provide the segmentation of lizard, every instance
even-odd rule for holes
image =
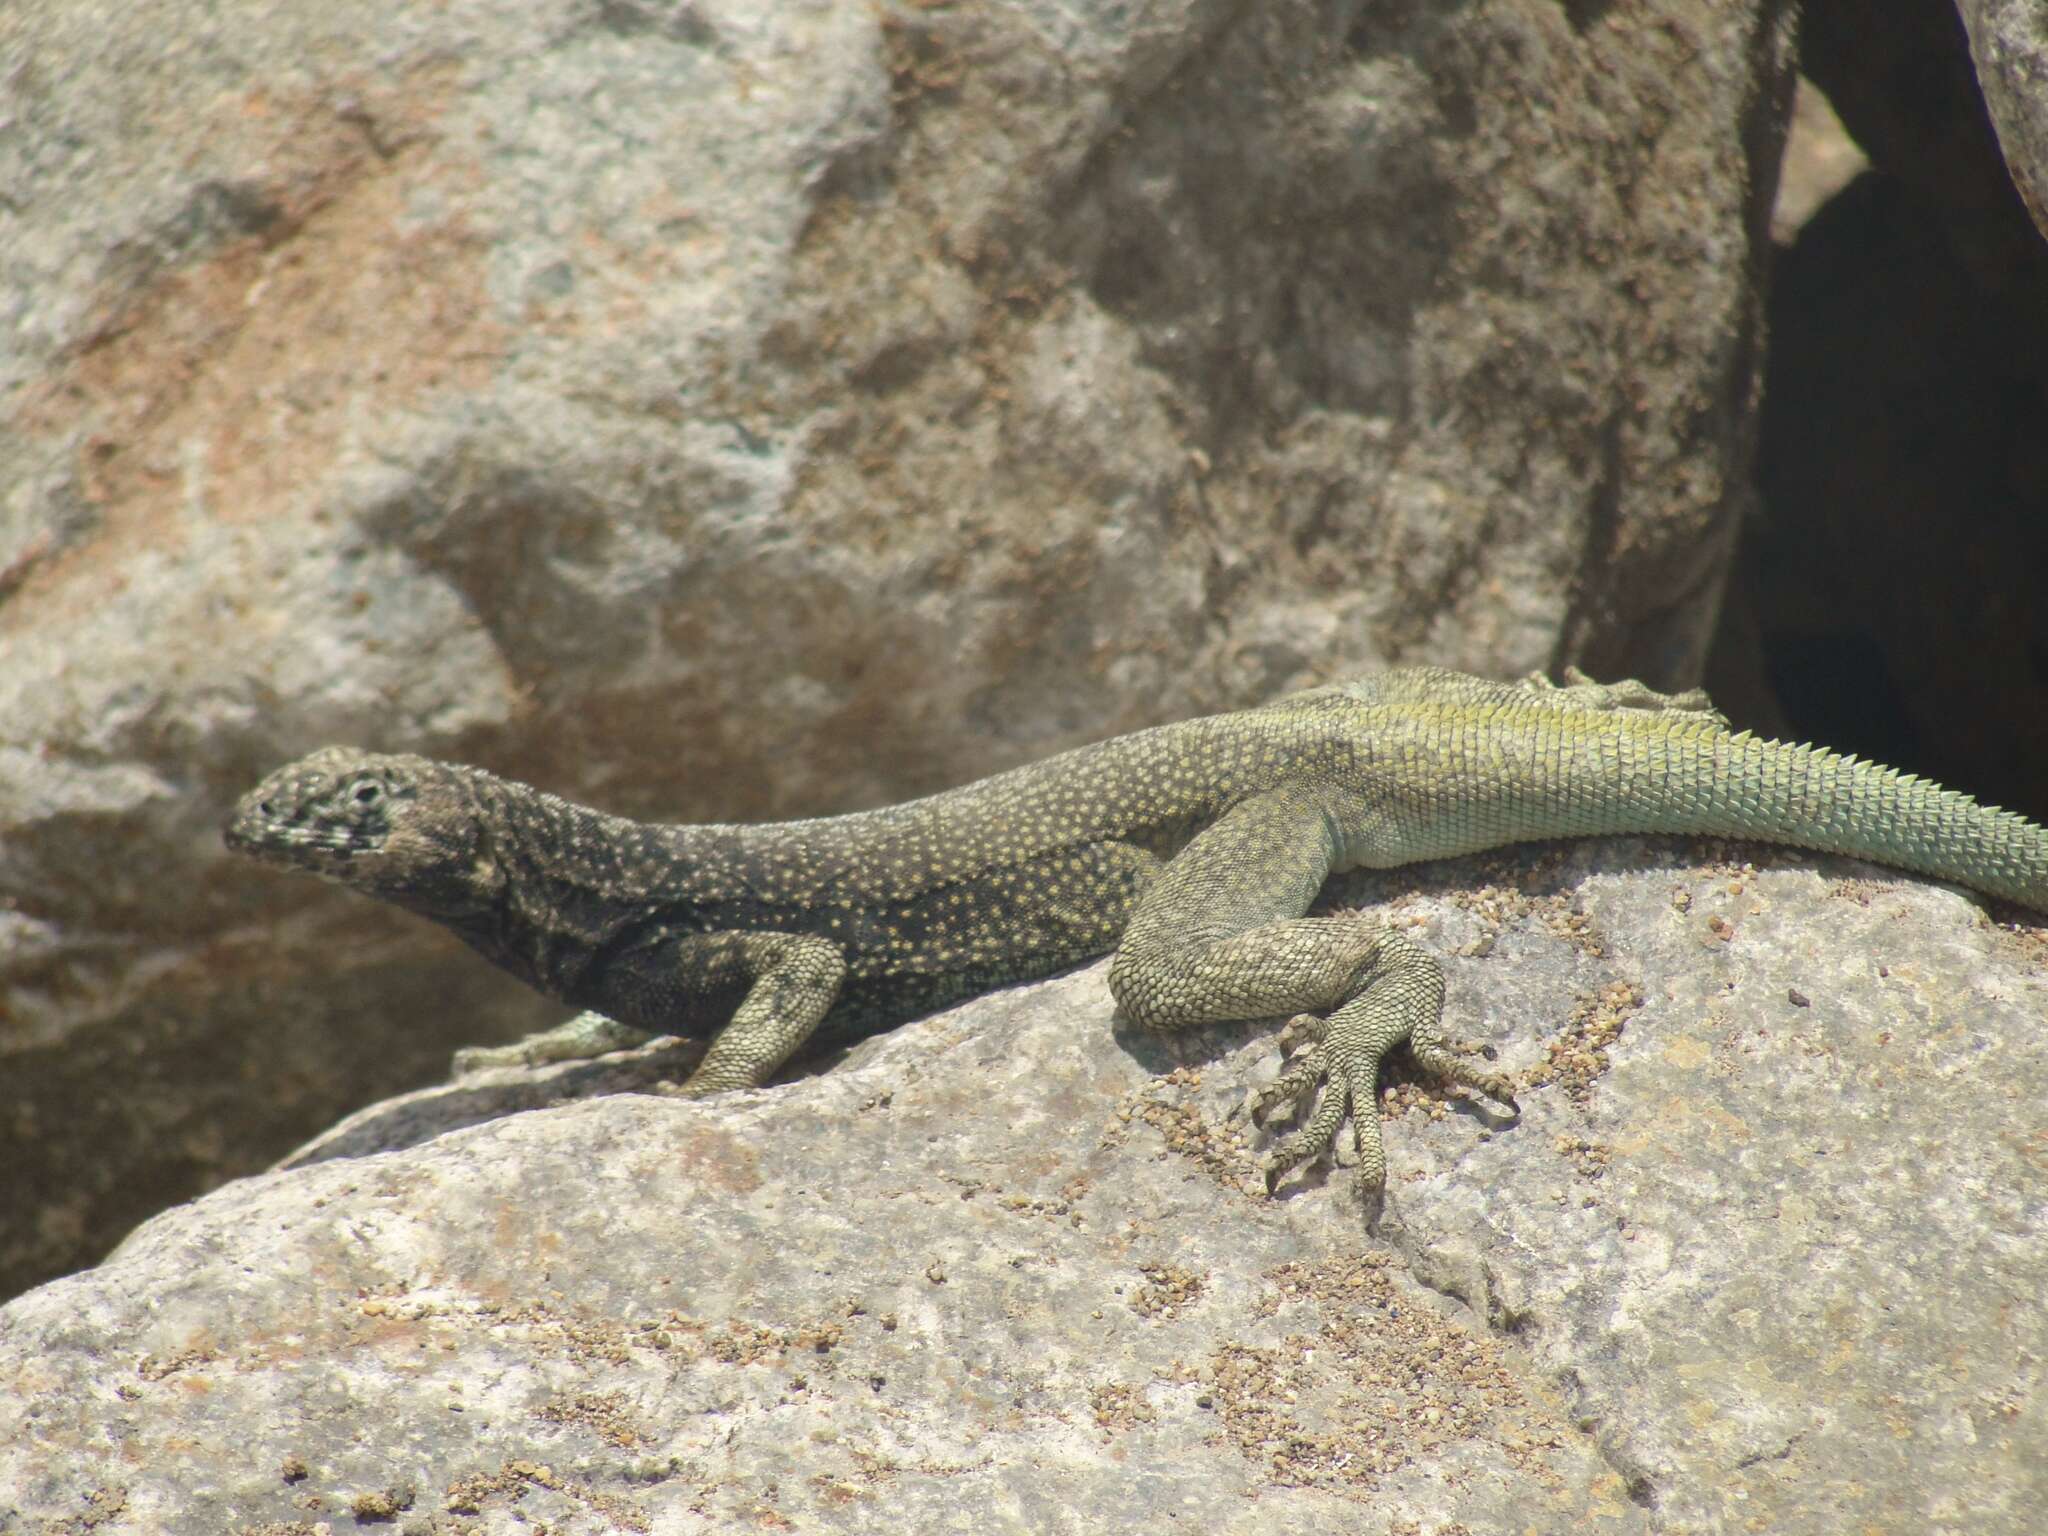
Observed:
[[[1517,1110],[1511,1082],[1442,1030],[1443,972],[1411,938],[1359,912],[1307,915],[1328,876],[1352,867],[1388,868],[1536,839],[1626,833],[1703,834],[1755,839],[1869,859],[2048,912],[2048,828],[1917,777],[1825,749],[1737,733],[1700,690],[1665,695],[1634,681],[1600,685],[1575,670],[1505,683],[1429,667],[1345,679],[1251,708],[1142,729],[904,804],[825,818],[747,825],[642,823],[610,815],[482,770],[417,756],[328,747],[275,771],[240,800],[224,830],[228,847],[274,866],[312,872],[440,923],[495,964],[580,1014],[512,1046],[457,1053],[456,1073],[590,1057],[669,1034],[709,1044],[678,1093],[693,1098],[764,1085],[801,1045],[863,1037],[997,986],[1033,979],[1114,950],[1107,984],[1122,1015],[1149,1030],[1292,1014],[1284,1038],[1306,1047],[1247,1103],[1255,1121],[1282,1104],[1306,1118],[1265,1159],[1268,1193],[1289,1170],[1332,1151],[1348,1123],[1360,1191],[1376,1195],[1387,1172],[1376,1103],[1381,1059],[1400,1044],[1423,1069]]]

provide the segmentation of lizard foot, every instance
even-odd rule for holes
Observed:
[[[1333,1151],[1340,1132],[1349,1121],[1360,1195],[1370,1206],[1383,1189],[1386,1169],[1377,1096],[1380,1063],[1389,1043],[1377,1032],[1358,1028],[1358,1018],[1345,1018],[1342,1011],[1332,1020],[1301,1014],[1288,1021],[1281,1038],[1306,1036],[1312,1042],[1279,1077],[1252,1093],[1246,1106],[1254,1123],[1263,1124],[1270,1108],[1284,1102],[1297,1113],[1313,1098],[1313,1109],[1306,1124],[1274,1146],[1263,1168],[1268,1195],[1293,1168]],[[1435,1076],[1487,1095],[1518,1115],[1511,1078],[1475,1065],[1470,1056],[1430,1028],[1416,1030],[1406,1042],[1418,1065]]]
[[[1306,1048],[1291,1060],[1280,1076],[1251,1093],[1244,1108],[1253,1123],[1263,1125],[1276,1106],[1285,1106],[1285,1113],[1298,1114],[1309,1107],[1308,1123],[1282,1140],[1269,1155],[1262,1170],[1269,1195],[1289,1170],[1331,1151],[1346,1120],[1353,1126],[1353,1147],[1364,1165],[1378,1144],[1377,1116],[1372,1097],[1376,1084],[1378,1058],[1365,1062],[1361,1072],[1355,1059],[1333,1055],[1328,1043],[1333,1021],[1318,1015],[1303,1013],[1289,1018],[1278,1039],[1284,1051],[1306,1040]]]
[[[1629,709],[1647,711],[1676,711],[1697,714],[1722,728],[1729,728],[1727,717],[1713,705],[1706,691],[1698,688],[1670,694],[1661,693],[1636,680],[1624,680],[1611,684],[1600,684],[1576,666],[1564,668],[1565,684],[1553,683],[1544,672],[1532,672],[1523,679],[1523,686],[1533,691],[1564,696],[1575,707],[1597,710]]]
[[[687,1100],[702,1100],[732,1090],[725,1085],[702,1082],[695,1075],[680,1083],[671,1081],[663,1082],[655,1086],[653,1092],[658,1096]]]
[[[519,1041],[503,1047],[470,1047],[457,1050],[451,1060],[451,1076],[460,1079],[481,1072],[505,1067],[530,1068],[566,1061],[584,1060],[639,1045],[653,1038],[652,1032],[624,1024],[594,1011],[585,1011],[558,1027],[532,1034]]]

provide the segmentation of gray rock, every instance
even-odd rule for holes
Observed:
[[[2048,27],[2040,6],[2025,0],[1958,0],[1958,9],[1969,34],[1971,52],[1988,111],[1999,138],[2012,179],[2036,225],[2048,237]]]
[[[1848,863],[1648,842],[1546,849],[1346,883],[1447,958],[1450,1021],[1530,1082],[1518,1123],[1406,1081],[1389,1088],[1390,1199],[1377,1236],[1367,1234],[1343,1173],[1255,1197],[1248,1140],[1225,1116],[1277,1063],[1263,1027],[1158,1039],[1113,1024],[1101,966],[1000,994],[863,1043],[830,1073],[707,1104],[623,1093],[433,1134],[424,1100],[387,1125],[399,1150],[252,1177],[149,1222],[100,1268],[44,1287],[0,1310],[0,1500],[23,1519],[200,1533],[397,1512],[403,1528],[726,1530],[749,1521],[808,1531],[1519,1530],[2036,1533],[2048,1516],[2042,1357],[2048,1329],[2048,1219],[2038,1138],[2048,1070],[2039,933],[2001,931],[1966,897]]]
[[[1560,657],[1677,685],[1696,669],[1752,453],[1759,253],[1790,71],[1782,0],[1665,0],[1648,14],[1530,0],[1451,8],[1382,5],[866,6],[799,0],[475,0],[459,5],[33,1],[0,15],[0,410],[0,1045],[17,1100],[0,1131],[11,1186],[0,1272],[25,1279],[89,1257],[163,1201],[264,1162],[349,1108],[434,1076],[450,1048],[538,1026],[536,1006],[418,925],[226,863],[213,832],[231,798],[273,765],[330,739],[460,757],[632,815],[730,820],[849,809],[935,788],[1087,739],[1396,658],[1517,672]]]

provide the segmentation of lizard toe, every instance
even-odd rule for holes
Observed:
[[[1252,1091],[1246,1102],[1246,1114],[1254,1124],[1263,1125],[1279,1105],[1286,1105],[1285,1113],[1298,1113],[1303,1105],[1328,1078],[1328,1053],[1321,1044],[1311,1046],[1294,1060],[1279,1077]]]
[[[1340,1129],[1354,1111],[1354,1085],[1349,1072],[1340,1062],[1320,1062],[1317,1076],[1325,1080],[1308,1123],[1279,1142],[1268,1156],[1264,1170],[1266,1185],[1269,1194],[1286,1174],[1294,1168],[1331,1152]]]
[[[1275,1037],[1275,1041],[1284,1054],[1293,1051],[1304,1042],[1320,1046],[1326,1039],[1330,1028],[1328,1018],[1314,1013],[1302,1012],[1289,1018]]]

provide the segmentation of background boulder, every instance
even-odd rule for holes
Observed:
[[[1784,0],[1255,6],[1174,0],[1139,8],[760,0],[472,0],[436,7],[288,0],[253,14],[196,0],[31,1],[0,23],[0,982],[8,1207],[0,1272],[17,1285],[93,1258],[141,1215],[272,1157],[345,1109],[440,1074],[450,1048],[532,1028],[548,1011],[421,923],[226,859],[215,830],[232,797],[277,763],[329,740],[459,757],[631,815],[731,820],[851,809],[932,789],[1087,739],[1385,662],[1429,660],[1508,674],[1568,659],[1670,687],[1698,673],[1734,528],[1750,498],[1765,236],[1792,72]]]

